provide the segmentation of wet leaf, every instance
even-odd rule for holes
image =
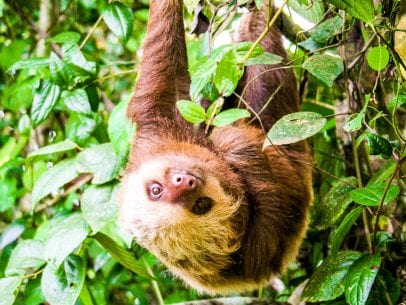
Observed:
[[[265,141],[264,147],[271,145],[282,145],[294,143],[301,141],[312,136],[322,130],[325,125],[327,121],[322,115],[317,113],[311,112],[296,112],[284,116],[275,123],[270,130],[267,135],[267,139]]]
[[[133,15],[132,10],[123,4],[119,2],[112,2],[104,9],[102,13],[103,19],[111,31],[120,39],[124,41],[128,40],[131,34],[133,26]]]
[[[302,300],[310,302],[318,302],[336,299],[345,292],[344,280],[354,262],[361,256],[361,253],[354,251],[344,251],[342,252],[338,252],[336,255],[327,257],[311,276],[302,294]]]
[[[314,55],[307,59],[303,64],[303,68],[305,69],[322,81],[328,86],[331,87],[333,84],[335,79],[342,73],[344,69],[343,60],[339,57],[332,56],[324,54],[319,55]]]
[[[367,302],[368,297],[376,276],[380,267],[381,262],[381,258],[379,254],[375,255],[368,255],[363,256],[356,261],[351,267],[345,279],[345,296],[348,303],[352,305],[363,305]]]

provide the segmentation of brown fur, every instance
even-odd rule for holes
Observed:
[[[138,132],[134,139],[128,167],[120,194],[120,212],[122,225],[134,236],[137,242],[157,255],[173,273],[198,290],[213,293],[222,293],[252,289],[269,280],[271,276],[279,273],[294,259],[307,224],[307,211],[312,201],[311,184],[311,169],[300,161],[309,161],[309,155],[305,142],[276,148],[270,146],[263,152],[261,148],[265,135],[256,121],[251,124],[239,122],[227,127],[215,128],[208,137],[201,133],[195,133],[192,126],[180,117],[175,106],[176,99],[187,98],[190,82],[187,67],[181,0],[160,1],[151,0],[148,32],[144,45],[144,56],[134,95],[128,109],[128,116],[137,123]],[[248,85],[243,97],[255,111],[260,111],[275,90],[282,85],[267,109],[261,113],[261,120],[267,129],[282,115],[299,110],[299,105],[295,79],[292,71],[275,66],[256,65],[248,67],[237,89],[240,93],[250,80],[262,72],[270,70]],[[181,205],[168,202],[151,202],[145,192],[145,181],[161,181],[168,169],[184,172],[198,172],[203,178],[198,193],[214,199],[213,208],[206,215],[195,215]],[[240,40],[255,40],[264,29],[265,12],[255,11],[244,16],[239,35]],[[261,44],[268,51],[287,57],[281,45],[280,34],[273,28]]]

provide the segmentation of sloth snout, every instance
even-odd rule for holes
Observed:
[[[171,181],[172,185],[180,191],[182,190],[186,192],[193,191],[197,188],[197,186],[198,182],[196,177],[192,175],[183,173],[175,173],[177,174],[172,174],[171,179]]]

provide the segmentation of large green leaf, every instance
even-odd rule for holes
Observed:
[[[389,52],[386,47],[387,46],[380,46],[376,47],[370,48],[367,54],[367,60],[368,64],[373,70],[378,71],[385,69],[389,62],[389,58],[390,56]]]
[[[132,271],[137,274],[146,278],[152,279],[152,278],[145,266],[143,262],[139,261],[135,258],[133,253],[127,250],[120,246],[112,239],[106,235],[99,232],[94,237],[110,254],[113,258],[126,268]]]
[[[349,14],[367,23],[373,21],[375,17],[374,5],[372,0],[328,0],[326,1],[345,11]]]
[[[116,154],[113,147],[110,143],[105,143],[103,144],[97,145],[89,148],[83,151],[78,155],[76,168],[78,172],[83,173],[92,173],[94,176],[92,182],[94,184],[102,184],[113,180],[118,177],[121,168],[121,164],[120,160]]]
[[[354,177],[347,177],[341,181],[337,182],[328,192],[324,197],[320,203],[315,207],[314,216],[314,221],[317,226],[321,228],[326,228],[335,224],[338,219],[342,216],[348,206],[352,201],[350,196],[350,192],[356,187],[357,183],[357,179]]]
[[[6,268],[6,275],[10,276],[18,274],[25,271],[25,269],[31,268],[35,271],[36,270],[45,263],[44,250],[44,246],[42,242],[37,240],[24,240],[19,242],[12,252]]]
[[[307,59],[303,64],[303,68],[309,71],[313,75],[322,81],[330,87],[333,85],[335,79],[342,73],[344,69],[343,60],[339,57],[332,56],[324,54],[319,55],[314,55]]]
[[[93,233],[97,233],[101,229],[110,222],[115,221],[117,217],[116,195],[118,190],[117,186],[109,185],[104,186],[92,186],[86,189],[82,196],[81,205],[82,212],[85,219],[92,229]]]
[[[321,44],[325,44],[328,43],[329,39],[341,32],[343,24],[343,18],[338,15],[334,17],[329,19],[325,21],[316,26],[314,30],[312,30],[311,34],[311,38],[316,42]]]
[[[40,85],[35,91],[32,107],[31,114],[32,121],[35,127],[37,126],[48,117],[49,114],[58,101],[60,96],[61,90],[58,85],[54,84],[47,80],[44,80]]]
[[[296,112],[284,116],[275,123],[269,131],[263,147],[270,145],[282,145],[294,143],[301,141],[307,138],[312,136],[322,130],[325,125],[327,121],[322,115],[317,113],[311,112]]]
[[[327,257],[311,276],[307,284],[306,285],[302,295],[302,299],[309,302],[317,302],[331,300],[335,299],[344,293],[345,288],[344,284],[344,280],[353,263],[361,256],[361,253],[354,251],[344,251],[342,252],[338,252],[336,255]]]
[[[86,146],[88,140],[95,129],[97,125],[96,120],[92,117],[85,115],[77,113],[72,113],[69,118],[65,126],[66,132],[66,137],[77,143],[82,146]]]
[[[389,141],[382,137],[374,133],[368,133],[367,135],[368,153],[371,155],[379,155],[383,158],[385,159],[389,159],[392,155],[394,148]]]
[[[216,115],[212,123],[214,126],[218,127],[222,127],[230,124],[240,119],[247,118],[251,116],[250,112],[244,109],[232,108],[233,109],[229,109],[222,111]]]
[[[88,227],[86,221],[81,213],[75,213],[66,217],[62,217],[54,222],[45,241],[44,255],[48,260],[52,260],[52,262],[58,266],[62,263],[62,261],[78,247],[88,235]]]
[[[29,58],[31,59],[27,59],[21,60],[15,63],[9,68],[7,72],[11,74],[14,74],[16,70],[32,68],[36,68],[41,67],[48,66],[50,62],[49,58]]]
[[[224,55],[221,60],[218,64],[214,78],[214,82],[219,92],[224,96],[228,96],[232,94],[237,86],[239,80],[242,75],[242,72],[240,68],[237,63],[237,59],[236,54],[234,50],[231,50]]]
[[[87,114],[91,114],[92,112],[88,96],[85,90],[83,89],[76,89],[72,91],[63,91],[62,94],[61,99],[68,109],[75,112]]]
[[[34,151],[28,155],[27,159],[30,159],[34,157],[56,153],[63,152],[79,148],[79,146],[75,143],[68,139],[64,140],[64,141],[49,145],[41,148],[35,151]]]
[[[362,212],[363,208],[361,207],[357,207],[357,208],[348,213],[340,224],[339,226],[334,232],[331,238],[331,252],[333,255],[337,253],[341,245],[347,234]]]
[[[182,117],[189,122],[194,124],[204,122],[206,118],[206,113],[203,107],[196,103],[191,101],[183,100],[179,100],[176,104],[178,110]]]
[[[364,305],[368,298],[371,289],[381,264],[381,258],[379,254],[371,255],[367,254],[358,259],[351,267],[345,279],[345,296],[348,303],[352,305]]]
[[[125,114],[127,109],[128,101],[124,102],[121,102],[115,107],[110,116],[108,124],[108,134],[114,149],[117,155],[120,156],[127,155],[130,148],[130,144],[134,134],[134,124],[128,120]]]
[[[16,297],[15,293],[22,281],[22,277],[17,276],[15,277],[0,278],[0,305],[10,305],[14,304],[15,298]]]
[[[374,184],[368,185],[365,187],[356,189],[350,192],[351,199],[357,203],[362,205],[371,206],[379,206],[380,202],[382,199],[386,186],[386,182],[379,182]],[[400,191],[397,185],[392,184],[389,188],[387,192],[385,197],[384,204],[387,204],[393,200],[398,196]]]
[[[50,263],[47,265],[42,276],[41,289],[47,301],[50,305],[74,305],[82,289],[86,274],[86,265],[82,258],[76,255],[72,255],[67,258],[61,266]]]
[[[203,89],[210,81],[215,74],[217,67],[216,61],[207,58],[203,58],[196,64],[197,68],[192,75],[191,79],[190,94],[192,100],[197,100],[200,94]]]
[[[37,202],[52,192],[57,191],[66,184],[74,179],[78,176],[76,169],[76,159],[75,158],[71,159],[68,159],[60,162],[44,173],[38,180],[35,184],[33,189],[32,196],[32,204],[34,209]]]
[[[133,15],[132,10],[123,4],[119,2],[113,2],[106,6],[102,13],[103,19],[109,28],[113,33],[115,35],[121,40],[126,41],[130,36],[132,31],[133,25]]]

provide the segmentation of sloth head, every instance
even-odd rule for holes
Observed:
[[[233,263],[230,255],[240,249],[245,222],[241,212],[245,206],[242,196],[235,192],[225,179],[227,174],[234,175],[221,170],[225,165],[209,160],[198,162],[196,157],[174,154],[162,154],[143,162],[137,169],[128,172],[123,181],[120,204],[120,220],[123,227],[132,234],[137,242],[155,254],[170,268],[172,272],[185,280],[194,287],[198,287],[200,280],[207,282],[207,278],[218,276],[219,270],[226,269]]]

